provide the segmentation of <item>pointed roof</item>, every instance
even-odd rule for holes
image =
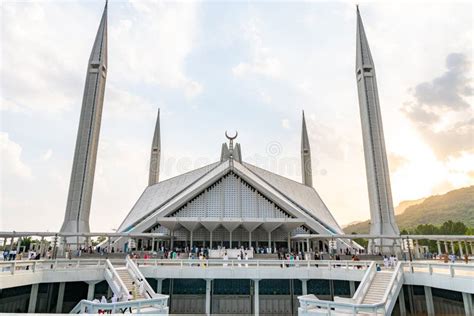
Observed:
[[[107,69],[107,18],[108,2],[106,2],[102,16],[97,33],[92,50],[89,61],[89,63],[94,65],[98,65],[103,64]]]
[[[266,170],[244,162],[243,165],[249,170],[272,187],[287,197],[301,208],[314,217],[320,222],[323,223],[326,228],[335,233],[341,233],[342,230],[333,216],[317,192],[314,188],[284,177]]]
[[[159,148],[160,150],[161,144],[160,125],[160,109],[158,109],[158,112],[155,127],[153,139],[152,144],[152,148]]]
[[[149,214],[154,210],[158,208],[174,196],[198,180],[204,175],[212,170],[220,164],[220,162],[214,163],[183,174],[160,182],[146,188],[132,209],[119,227],[118,231],[128,231],[133,224]]]
[[[303,110],[302,115],[302,126],[301,151],[304,152],[307,150],[309,154],[310,146],[305,119],[305,115]]]
[[[327,233],[343,233],[341,229],[315,190],[312,188],[246,163],[241,164],[236,160],[232,164],[228,161],[218,162],[156,184],[147,188],[132,209],[120,226],[119,231],[124,232],[134,229],[136,230],[145,229],[154,218],[170,216],[175,209],[194,197],[227,173],[233,170],[258,189],[268,193],[268,198],[273,199],[288,206],[298,218],[303,218],[307,221],[311,219],[316,221],[309,225],[317,228]]]
[[[370,66],[373,67],[374,65],[369,46],[362,20],[360,14],[359,8],[357,5],[357,22],[356,45],[356,72],[357,69]]]

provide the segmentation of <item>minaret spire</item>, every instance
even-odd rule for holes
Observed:
[[[99,138],[107,72],[107,3],[106,3],[97,33],[91,53],[88,64],[79,125],[74,156],[72,171],[67,202],[65,218],[60,232],[90,232],[89,219],[97,153]]]
[[[302,117],[302,127],[301,150],[301,157],[302,179],[302,183],[308,186],[312,186],[312,178],[311,157],[311,153],[309,139],[306,126],[304,111],[303,110]]]
[[[152,144],[150,160],[149,179],[149,186],[153,185],[159,182],[160,169],[161,149],[160,123],[160,108],[158,111],[155,128]]]
[[[356,73],[362,129],[365,160],[370,207],[371,215],[371,222],[370,233],[376,235],[399,235],[399,230],[395,220],[390,181],[390,177],[386,153],[381,113],[379,101],[376,77],[374,64],[358,7],[357,6]]]

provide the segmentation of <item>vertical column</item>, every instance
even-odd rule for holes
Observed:
[[[190,252],[192,248],[193,250],[193,230],[191,230],[190,233]]]
[[[64,300],[65,282],[60,282],[62,283],[59,283],[58,297],[56,307],[56,313],[62,313],[63,302]]]
[[[211,279],[206,279],[206,303],[205,307],[206,315],[211,315]]]
[[[309,252],[310,250],[310,242],[308,237],[306,241],[307,243],[307,247],[306,251]]]
[[[463,298],[464,307],[466,316],[473,316],[474,314],[474,308],[472,300],[472,294],[463,292],[462,294]]]
[[[89,284],[88,282],[88,287],[87,300],[91,301],[92,300],[94,299],[95,285],[95,283],[94,282],[90,282]]]
[[[211,229],[210,234],[210,238],[209,249],[212,249],[213,237],[213,232]]]
[[[19,237],[17,241],[17,247],[16,251],[17,255],[18,256],[20,252],[21,242],[21,237]]]
[[[288,232],[288,240],[287,242],[288,252],[292,251],[291,250],[291,232]]]
[[[38,292],[39,284],[35,283],[37,284],[32,284],[30,295],[30,298],[28,308],[28,313],[34,313],[36,308],[37,296]]]
[[[420,256],[419,257],[420,252],[419,251],[419,247],[418,240],[414,240],[415,253],[415,257],[417,260]]]
[[[438,255],[441,255],[441,247],[440,242],[438,239],[437,241]]]
[[[307,281],[309,280],[305,279],[301,279],[302,285],[302,295],[307,295]]]
[[[254,315],[257,316],[259,315],[259,280],[254,280]]]
[[[432,296],[431,287],[425,286],[424,285],[425,299],[426,299],[427,311],[428,316],[433,316],[435,315],[434,308],[433,298]]]
[[[355,282],[353,281],[349,281],[350,293],[351,297],[353,297],[355,293]]]
[[[447,241],[445,239],[444,242],[444,246],[446,255],[447,254],[449,253]]]
[[[157,283],[156,293],[161,294],[162,294],[162,289],[163,279],[156,279]]]
[[[401,316],[405,316],[406,314],[405,298],[404,294],[403,285],[400,290],[399,297],[398,296],[399,306],[400,314]]]
[[[464,241],[465,245],[465,250],[467,255],[469,256],[468,242],[466,240]]]
[[[251,246],[251,242],[252,240],[251,235],[252,237],[252,233],[253,232],[249,231],[249,243],[248,247],[250,250]]]
[[[155,248],[155,239],[153,236],[152,240],[151,251],[154,252]]]
[[[229,231],[230,236],[229,241],[229,249],[232,249],[232,231]]]
[[[454,241],[450,241],[451,246],[451,250],[452,254],[455,254],[454,243]]]
[[[463,253],[463,248],[462,250],[463,244],[462,246],[462,241],[458,241],[459,247],[460,258],[462,258],[464,254]]]
[[[268,234],[268,248],[272,249],[270,248],[272,248],[271,245],[271,231],[269,231]]]

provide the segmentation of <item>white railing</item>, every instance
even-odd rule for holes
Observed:
[[[160,296],[160,295],[155,293],[155,292],[141,272],[138,267],[133,260],[131,260],[127,255],[126,262],[126,267],[131,274],[135,282],[135,284],[138,284],[143,283],[144,288],[144,292],[148,298],[154,298]]]
[[[370,265],[361,281],[359,286],[354,295],[353,300],[354,303],[360,304],[367,293],[369,289],[373,279],[374,278],[377,271],[376,270],[376,263],[371,261]]]
[[[0,261],[0,275],[5,274],[30,273],[33,273],[37,271],[53,270],[56,271],[60,270],[81,269],[99,268],[104,267],[105,263],[105,259],[57,259],[55,260],[24,260],[4,261]]]
[[[373,304],[361,304],[369,288],[376,273],[375,263],[368,268],[365,275],[352,299],[337,298],[333,301],[320,300],[315,295],[307,295],[298,297],[300,304],[299,311],[299,315],[325,314],[329,315],[334,314],[341,315],[354,315],[358,313],[368,313],[376,315],[385,315],[391,313],[396,303],[401,288],[404,282],[405,273],[413,274],[424,273],[432,275],[440,275],[463,278],[472,278],[474,282],[474,264],[454,264],[423,262],[399,262],[394,270],[381,302]]]
[[[391,279],[387,287],[386,291],[382,300],[382,302],[385,302],[385,310],[386,314],[391,314],[392,310],[396,303],[398,296],[403,285],[404,279],[403,271],[401,262],[398,262]]]
[[[142,313],[153,314],[168,314],[169,310],[167,303],[168,296],[163,296],[159,298],[137,300],[113,303],[96,303],[86,300],[82,300],[71,310],[70,314],[81,314],[86,313],[90,314],[109,313],[116,314],[130,312],[138,314]]]
[[[343,269],[364,270],[371,266],[372,261],[350,261],[318,260],[271,260],[267,259],[237,260],[208,259],[204,260],[194,259],[135,259],[134,261],[142,267],[153,266],[162,266],[186,268],[194,267],[219,268],[235,269],[240,268],[260,268],[264,269],[271,268],[304,268],[308,269],[312,268]]]
[[[411,273],[409,274],[418,273],[426,273],[430,275],[435,274],[444,275],[453,277],[457,276],[462,277],[474,277],[474,264],[456,263],[424,262],[409,262],[403,265],[403,269],[404,273]]]
[[[110,261],[111,260],[106,260],[104,275],[107,282],[111,287],[111,288],[115,295],[116,295],[120,298],[127,298],[129,292],[126,286],[123,282],[123,281],[118,274],[116,270]]]

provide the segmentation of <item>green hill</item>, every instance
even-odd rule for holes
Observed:
[[[421,224],[427,224],[440,225],[445,222],[450,220],[455,222],[459,221],[464,223],[467,227],[474,227],[474,186],[454,190],[442,195],[431,196],[420,200],[420,203],[409,206],[400,214],[395,216],[400,230],[413,228]],[[356,223],[343,228],[346,233],[369,233],[369,220],[362,222]],[[400,205],[412,204],[413,201],[402,201]]]

